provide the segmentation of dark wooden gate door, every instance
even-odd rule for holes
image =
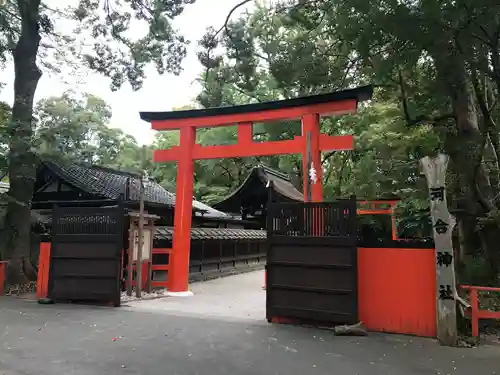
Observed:
[[[74,300],[102,302],[110,302],[116,306],[120,306],[120,295],[121,255],[123,247],[124,208],[120,205],[108,207],[61,207],[55,206],[53,210],[52,239],[49,284],[49,298],[56,300]]]
[[[357,256],[356,223],[356,203],[354,199],[325,203],[269,203],[267,216],[268,254],[267,258],[266,313],[268,321],[278,318],[295,319],[310,323],[331,324],[355,324],[358,318],[357,303]]]

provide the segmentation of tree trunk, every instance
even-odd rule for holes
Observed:
[[[32,143],[33,127],[32,123],[34,96],[41,74],[36,63],[40,39],[38,24],[40,0],[17,0],[21,21],[21,33],[13,55],[15,70],[14,95],[14,102],[9,132],[10,138],[9,151],[9,180],[10,184],[8,204],[6,219],[6,227],[8,231],[7,252],[6,257],[9,261],[7,269],[7,283],[12,284],[26,283],[28,281],[23,269],[23,258],[29,258],[31,222],[31,201],[33,194],[36,165],[36,158],[32,149]]]
[[[431,51],[431,54],[434,58],[439,77],[446,85],[445,89],[449,95],[455,117],[457,129],[454,141],[449,143],[448,152],[459,175],[460,187],[462,194],[460,198],[468,215],[472,215],[477,218],[485,216],[496,209],[493,189],[483,163],[483,155],[487,139],[486,129],[483,133],[479,126],[477,113],[475,108],[473,90],[468,75],[464,58],[449,44],[441,45],[437,44],[438,49]],[[500,229],[497,224],[482,226],[479,230],[480,243],[477,248],[482,247],[483,251],[489,262],[498,262],[498,252],[497,245],[500,241]],[[495,278],[498,271],[498,266],[491,266],[489,278]],[[470,242],[465,237],[465,243]]]

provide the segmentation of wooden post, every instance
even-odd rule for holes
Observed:
[[[144,182],[145,176],[144,172],[145,156],[145,146],[143,146],[141,152],[141,163],[140,186],[140,200],[139,215],[138,238],[137,258],[136,263],[136,297],[141,299],[142,277],[142,251],[143,243],[144,215]]]
[[[307,198],[307,202],[312,202],[311,180],[309,176],[309,171],[311,167],[311,131],[307,131],[306,134],[306,166],[303,171],[304,175],[306,176],[304,180],[306,183],[304,187],[305,194]]]
[[[150,238],[149,243],[150,244],[148,266],[147,273],[148,271],[146,282],[146,292],[151,294],[152,290],[152,270],[153,254],[152,250],[154,246],[153,244],[154,238],[154,223],[152,219],[150,219],[148,225]]]
[[[129,244],[128,253],[127,276],[127,295],[132,297],[133,268],[133,261],[134,253],[135,237],[134,239],[135,231],[135,220],[130,216],[129,233]]]
[[[303,153],[304,192],[304,199],[308,198],[305,190],[307,185],[309,187],[311,198],[307,201],[312,202],[323,202],[322,175],[321,151],[320,144],[320,123],[318,114],[307,114],[302,117],[302,136],[305,136],[305,145]],[[311,166],[314,166],[316,173],[316,181],[310,182],[310,172]],[[309,161],[307,160],[308,156],[309,154]]]
[[[456,346],[457,340],[457,334],[456,303],[455,299],[456,291],[456,286],[453,253],[452,242],[452,231],[456,223],[455,218],[449,213],[447,205],[445,183],[446,171],[449,159],[447,155],[441,154],[434,158],[425,157],[420,160],[421,165],[425,174],[429,190],[430,200],[430,207],[435,245],[436,259],[436,282],[437,290],[436,294],[437,302],[437,338],[442,345],[451,346]]]

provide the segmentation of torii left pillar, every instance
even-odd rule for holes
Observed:
[[[193,151],[196,139],[196,127],[184,127],[180,129],[180,136],[176,186],[176,198],[174,214],[173,249],[169,259],[169,273],[168,275],[169,285],[168,289],[169,293],[189,294],[188,289],[191,229],[192,219],[193,195],[194,173]]]

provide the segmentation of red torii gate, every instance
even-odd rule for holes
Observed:
[[[175,293],[188,292],[189,263],[193,192],[193,170],[194,160],[275,155],[299,153],[303,155],[304,198],[307,199],[308,174],[306,133],[310,134],[310,154],[317,173],[317,183],[311,185],[311,201],[321,202],[323,197],[322,184],[321,151],[334,150],[352,150],[354,145],[353,135],[331,136],[320,133],[319,115],[338,115],[356,112],[358,103],[372,98],[372,86],[365,86],[349,90],[294,99],[227,107],[167,112],[140,112],[141,119],[150,122],[153,130],[180,130],[180,144],[165,150],[155,150],[153,158],[155,162],[166,162],[177,161],[176,200],[174,215],[174,231],[171,257],[169,261],[168,290]],[[302,119],[302,135],[291,140],[263,142],[253,142],[253,124],[272,121],[298,118]],[[196,128],[237,125],[237,143],[232,145],[203,146],[196,143]]]

